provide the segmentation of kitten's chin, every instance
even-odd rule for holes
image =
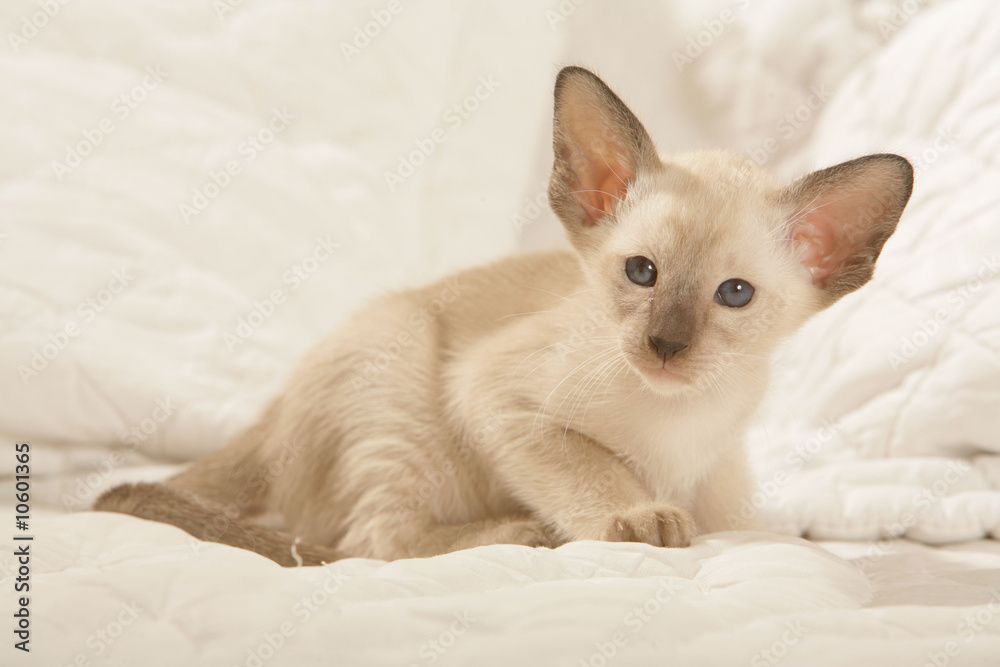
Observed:
[[[650,389],[662,395],[673,395],[683,392],[694,384],[693,380],[686,375],[674,369],[667,367],[644,366],[636,368],[639,374]]]

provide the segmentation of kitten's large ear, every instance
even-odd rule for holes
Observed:
[[[595,75],[586,69],[566,66],[558,75],[555,88],[554,137],[554,164],[549,189],[550,205],[562,221],[574,243],[578,243],[588,227],[597,225],[613,214],[642,170],[656,168],[660,163],[654,146],[644,127],[620,99]]]
[[[784,191],[781,197],[793,214],[788,222],[788,239],[797,246],[815,286],[825,291],[828,297],[825,306],[866,284],[873,274],[875,263],[887,239],[891,236],[911,194],[913,179],[913,169],[906,159],[894,154],[878,154],[860,158],[809,174]]]

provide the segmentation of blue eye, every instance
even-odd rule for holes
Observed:
[[[754,289],[752,285],[746,281],[741,279],[729,279],[719,285],[715,294],[714,299],[718,304],[733,308],[740,308],[746,306],[751,300],[754,294]]]
[[[650,287],[655,284],[657,277],[657,271],[655,266],[652,261],[645,257],[641,256],[635,256],[630,258],[626,261],[625,270],[628,278],[635,284],[646,287]]]

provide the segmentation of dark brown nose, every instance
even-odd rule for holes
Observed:
[[[676,341],[666,341],[656,336],[650,336],[649,340],[661,358],[666,361],[683,353],[688,347],[687,343]]]

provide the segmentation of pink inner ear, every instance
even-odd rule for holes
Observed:
[[[580,138],[580,143],[574,143],[571,149],[570,163],[577,180],[574,196],[584,209],[586,216],[581,223],[585,226],[595,226],[601,218],[612,213],[620,201],[625,198],[629,184],[635,177],[634,168],[625,164],[620,138],[615,136],[615,128],[608,125],[606,121],[594,113],[589,105],[581,104],[567,107],[565,122],[572,136]]]
[[[595,186],[582,188],[591,191],[579,193],[581,197],[581,202],[587,210],[589,217],[584,221],[585,226],[593,226],[603,217],[611,213],[614,209],[627,194],[628,183],[635,177],[619,165],[612,168],[597,169],[591,176]]]
[[[852,251],[852,245],[846,241],[839,219],[839,208],[835,202],[828,202],[819,201],[812,206],[812,212],[802,215],[794,224],[791,230],[790,237],[802,252],[802,263],[812,276],[813,282],[817,287],[826,288],[828,278],[844,266]]]

